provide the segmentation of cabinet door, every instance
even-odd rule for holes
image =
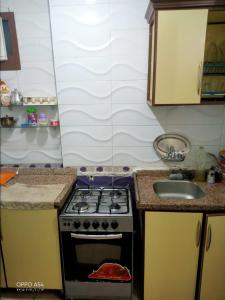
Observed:
[[[157,29],[156,70],[155,91],[154,104],[196,104],[200,103],[201,93],[201,87],[202,67],[204,59],[205,40],[206,34],[208,10],[206,9],[190,9],[188,10],[167,10],[158,12]]]
[[[207,218],[206,239],[204,247],[203,265],[202,274],[201,288],[200,293],[200,300],[225,300],[225,215],[221,216],[212,216],[208,215]]]
[[[7,279],[8,287],[12,288],[16,287],[21,282],[30,282],[33,284],[43,283],[43,289],[62,289],[59,243],[58,229],[57,214],[57,210],[53,209],[49,210],[27,210],[1,209],[2,233],[2,247]]]
[[[144,300],[163,300],[167,299],[180,300],[194,300],[199,252],[199,248],[202,217],[202,213],[188,213],[166,212],[146,212],[145,217],[145,255],[144,278]]]
[[[4,272],[3,263],[2,252],[1,245],[0,248],[0,288],[2,288],[6,287],[5,273]]]

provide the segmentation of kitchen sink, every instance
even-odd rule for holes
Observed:
[[[159,181],[154,183],[153,186],[154,192],[158,195],[160,199],[166,200],[166,199],[187,200],[198,199],[204,197],[205,195],[204,191],[201,188],[201,187],[194,183],[189,181],[168,180],[166,181]]]

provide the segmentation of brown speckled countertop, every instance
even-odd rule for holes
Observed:
[[[137,171],[134,175],[136,195],[136,204],[138,209],[146,210],[169,211],[198,211],[225,212],[225,184],[223,183],[209,184],[204,182],[200,182],[196,183],[202,188],[206,195],[200,199],[188,200],[177,200],[173,199],[169,200],[161,200],[154,192],[153,187],[153,183],[157,181],[169,179],[168,178],[169,171],[158,171],[145,170],[141,171]]]
[[[48,185],[60,185],[64,184],[63,190],[59,194],[54,201],[54,208],[61,208],[64,204],[69,194],[76,179],[77,175],[77,171],[75,168],[71,168],[67,167],[68,168],[22,168],[18,169],[18,175],[12,179],[6,184],[11,185],[16,183],[20,183],[25,184],[29,187],[29,186]],[[43,209],[47,209],[49,204],[44,202],[44,200],[40,199],[40,203],[35,204],[38,208],[43,207]],[[25,204],[26,210],[30,203],[30,209],[31,208],[35,208],[32,204],[32,198],[31,202]],[[11,208],[16,208],[15,202]],[[17,169],[11,168],[9,169],[12,170],[17,171]],[[6,168],[1,168],[4,169]]]

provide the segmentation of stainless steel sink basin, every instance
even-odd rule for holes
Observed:
[[[179,181],[175,180],[171,181],[169,180],[167,181],[159,181],[154,183],[153,186],[154,191],[160,198],[164,200],[169,199],[183,200],[187,200],[198,199],[204,197],[205,195],[204,191],[196,184],[189,181]]]

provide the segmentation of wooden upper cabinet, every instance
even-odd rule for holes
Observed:
[[[150,41],[150,51],[149,76],[149,83],[148,100],[153,105],[188,104],[200,104],[201,98],[201,87],[204,57],[208,13],[208,9],[188,9],[186,10],[159,10],[154,13],[154,17],[150,26],[151,30]]]

